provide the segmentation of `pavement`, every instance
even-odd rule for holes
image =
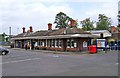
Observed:
[[[91,54],[87,51],[77,52],[65,51],[58,51],[46,50],[31,50],[27,49],[27,50],[19,48],[10,48],[10,46],[2,46],[5,48],[16,50],[26,51],[33,52],[33,51],[36,52],[51,53],[54,54]],[[99,52],[98,50],[97,54],[105,53],[110,52],[112,51],[104,51],[100,50]],[[96,54],[96,53],[95,53],[95,54]]]

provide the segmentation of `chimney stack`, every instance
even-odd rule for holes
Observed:
[[[23,33],[25,33],[25,27],[21,28],[23,29]]]
[[[48,23],[48,30],[52,30],[52,24],[50,23]]]
[[[75,20],[70,20],[70,25],[71,27],[75,26]]]
[[[30,28],[30,32],[33,32],[32,26],[28,27]]]

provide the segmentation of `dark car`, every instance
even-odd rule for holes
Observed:
[[[4,48],[0,47],[0,55],[7,55],[9,52],[9,50]]]

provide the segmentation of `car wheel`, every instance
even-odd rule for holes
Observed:
[[[2,52],[2,55],[6,55],[6,52]]]

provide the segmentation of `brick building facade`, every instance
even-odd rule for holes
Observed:
[[[52,50],[67,51],[84,51],[88,50],[88,45],[92,44],[91,43],[91,38],[97,37],[99,36],[95,36],[88,32],[81,30],[83,29],[71,27],[72,28],[64,28],[56,29],[52,30],[52,25],[50,22],[48,25],[48,30],[42,30],[34,32],[32,31],[32,27],[30,27],[30,31],[29,32],[25,32],[25,28],[23,28],[23,33],[19,34],[11,39],[14,41],[14,47],[19,48],[24,48],[25,44],[27,44],[28,48],[31,49],[39,49]]]

